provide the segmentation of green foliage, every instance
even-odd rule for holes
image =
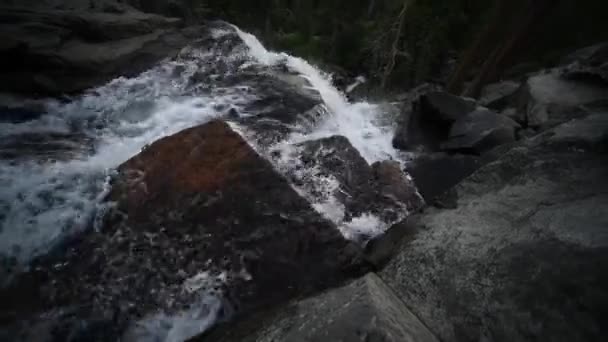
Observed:
[[[479,32],[488,25],[489,14],[498,0],[256,0],[182,0],[188,2],[202,13],[230,21],[260,36],[265,43],[275,49],[285,50],[301,56],[340,66],[354,73],[364,73],[379,82],[390,68],[388,86],[409,87],[436,77],[448,56],[461,54],[475,39]],[[556,14],[545,19],[544,31],[538,34],[537,40],[522,57],[538,56],[558,48],[575,46],[606,38],[604,27],[608,26],[602,16],[608,12],[608,2],[592,0],[555,0],[561,3]],[[508,32],[499,32],[495,43],[499,43]],[[400,16],[404,3],[408,5],[404,16]]]

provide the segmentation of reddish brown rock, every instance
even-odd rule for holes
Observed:
[[[214,281],[202,287],[202,291],[220,292],[230,307],[244,313],[300,295],[338,284],[349,277],[365,271],[359,249],[341,236],[338,230],[309,206],[273,168],[270,163],[261,157],[236,133],[224,122],[214,121],[157,141],[120,167],[110,197],[117,205],[106,218],[102,231],[86,233],[58,260],[40,265],[32,274],[24,276],[30,284],[12,292],[14,307],[5,302],[12,310],[25,298],[37,298],[38,310],[14,313],[13,318],[22,322],[48,310],[66,307],[76,308],[67,315],[56,318],[62,334],[79,334],[85,338],[115,339],[132,322],[158,312],[172,313],[186,309],[194,302],[199,294],[185,290],[194,276],[206,271]],[[83,332],[81,319],[88,324]]]

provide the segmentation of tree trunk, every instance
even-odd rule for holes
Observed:
[[[513,32],[503,46],[496,47],[493,52],[484,64],[478,75],[468,88],[464,94],[470,97],[478,97],[484,85],[497,80],[503,70],[512,60],[518,49],[522,49],[526,40],[530,39],[535,27],[539,25],[542,21],[541,17],[546,14],[552,7],[556,5],[557,1],[553,0],[530,0],[527,5],[523,7],[522,19],[512,21],[511,32]]]

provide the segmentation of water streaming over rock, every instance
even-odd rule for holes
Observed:
[[[305,166],[300,157],[303,142],[339,135],[346,137],[369,164],[386,159],[400,160],[391,143],[393,127],[379,106],[365,102],[350,103],[342,93],[332,85],[330,76],[303,59],[266,50],[256,37],[230,25],[218,23],[208,36],[182,51],[177,58],[164,62],[135,78],[120,78],[66,102],[48,100],[37,106],[38,113],[26,121],[0,121],[0,257],[3,279],[26,267],[32,258],[49,252],[67,238],[87,229],[92,229],[107,205],[103,201],[109,190],[109,181],[115,168],[151,143],[163,137],[216,118],[224,118],[282,173],[289,179],[303,181],[292,186],[320,213],[335,223],[347,238],[356,239],[362,235],[369,238],[381,233],[391,224],[368,212],[356,217],[345,217],[344,206],[334,197],[340,183],[336,178],[322,173],[316,166]],[[178,341],[207,329],[212,324],[221,305],[217,297],[205,295],[205,282],[196,290],[202,293],[199,303],[193,303],[191,310],[175,315],[155,314],[137,324],[128,333],[133,339]],[[294,110],[292,118],[277,118],[276,113],[283,113]]]

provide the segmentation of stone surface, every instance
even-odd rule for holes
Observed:
[[[608,87],[603,87],[583,81],[573,81],[565,79],[560,76],[560,69],[556,69],[545,73],[541,73],[530,77],[520,91],[518,97],[518,111],[525,115],[524,120],[527,126],[538,129],[546,129],[559,124],[571,118],[569,115],[563,115],[564,111],[571,111],[573,107],[599,100],[608,98]]]
[[[507,117],[486,109],[478,109],[455,122],[450,129],[449,137],[441,146],[442,150],[451,151],[470,152],[480,154],[497,146],[515,141],[515,134],[516,128],[520,128],[519,124]]]
[[[434,342],[438,339],[425,327],[375,274],[371,273],[343,287],[331,290],[310,298],[293,302],[281,308],[247,320],[230,327],[219,328],[209,334],[193,341],[255,341],[259,342],[270,341],[308,342],[334,341],[353,342],[357,341],[414,342]]]
[[[421,110],[423,111],[424,119],[441,124],[450,124],[456,121],[475,109],[477,105],[474,100],[460,97],[444,92],[432,92],[422,96],[420,99]]]
[[[452,192],[457,207],[450,209],[429,208],[417,218],[416,237],[404,240],[399,252],[380,275],[421,321],[443,341],[603,341],[606,336],[605,314],[608,309],[608,214],[606,210],[608,203],[608,112],[598,112],[583,118],[573,120],[523,142],[500,155],[496,161],[486,165],[455,187]]]
[[[604,42],[593,46],[582,49],[571,54],[562,61],[565,65],[563,69],[562,74],[565,78],[575,80],[580,80],[602,84],[608,87],[608,42]]]
[[[183,30],[178,27],[183,23],[178,19],[143,13],[134,10],[111,12],[89,9],[62,10],[45,8],[5,7],[0,9],[0,42],[0,75],[4,81],[0,86],[1,91],[31,95],[55,96],[76,93],[122,75],[128,76],[138,74],[162,59],[172,56],[191,41],[204,35],[204,30]]]
[[[407,170],[412,176],[415,184],[420,193],[427,203],[431,203],[438,196],[442,194],[478,169],[482,165],[482,161],[480,157],[469,155],[438,153],[433,153],[429,154],[423,154],[416,157],[407,165]]]
[[[404,150],[415,150],[421,148],[431,150],[437,150],[441,141],[447,138],[450,127],[455,121],[472,111],[476,108],[475,101],[459,97],[445,92],[437,91],[432,91],[422,94],[412,105],[410,109],[406,104],[393,140],[393,145],[397,148]]]
[[[479,104],[486,107],[496,110],[501,110],[508,106],[513,100],[513,98],[517,91],[521,86],[521,82],[511,81],[510,80],[487,85],[482,89],[480,98],[479,99]]]
[[[49,334],[55,334],[58,341],[70,335],[87,340],[115,340],[128,325],[157,312],[178,313],[196,303],[200,295],[218,296],[225,304],[218,314],[221,321],[231,309],[244,313],[337,284],[366,270],[360,249],[342,237],[337,228],[311,208],[273,168],[271,164],[260,156],[224,122],[214,121],[157,141],[121,166],[108,199],[117,202],[107,215],[100,231],[89,231],[61,248],[66,252],[54,259],[48,257],[14,282],[14,286],[0,293],[0,322],[35,326],[50,325]],[[47,319],[36,319],[37,315],[45,313]]]
[[[344,207],[345,216],[344,221],[349,221],[354,218],[369,214],[375,215],[385,222],[395,222],[406,216],[408,212],[417,210],[423,205],[423,201],[419,195],[415,186],[407,174],[403,172],[399,163],[389,161],[379,162],[370,166],[350,143],[347,138],[340,136],[331,137],[302,143],[301,159],[304,167],[313,168],[319,171],[313,177],[333,177],[340,185],[332,193]],[[299,177],[296,173],[292,179],[293,184],[304,187],[315,182],[311,179]],[[308,192],[314,193],[314,189]]]

